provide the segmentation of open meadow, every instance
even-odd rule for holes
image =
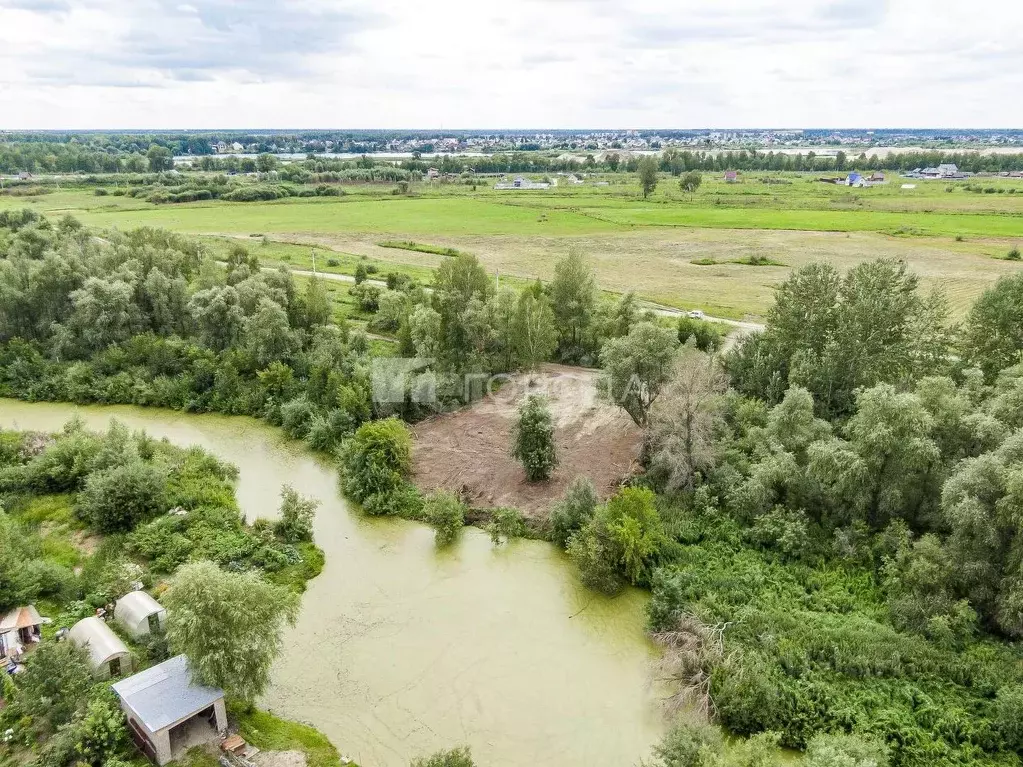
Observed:
[[[644,200],[632,174],[604,174],[601,184],[562,185],[538,191],[493,191],[493,177],[473,185],[439,183],[414,185],[410,195],[394,195],[390,184],[350,185],[342,197],[290,198],[268,202],[209,201],[158,205],[117,194],[96,195],[93,188],[71,188],[30,196],[0,196],[0,208],[30,207],[54,216],[69,213],[97,229],[154,226],[206,237],[214,248],[242,239],[268,264],[283,263],[297,269],[311,269],[314,248],[319,270],[351,274],[360,259],[376,265],[381,272],[396,270],[423,279],[447,256],[399,246],[412,241],[427,250],[450,248],[474,253],[491,272],[518,279],[550,278],[555,260],[572,251],[584,254],[595,266],[602,288],[615,291],[635,290],[643,299],[680,308],[697,308],[725,318],[762,317],[772,300],[773,290],[793,268],[823,258],[843,269],[880,256],[904,259],[928,287],[943,287],[956,314],[962,314],[979,294],[1000,276],[1023,268],[1005,256],[1023,240],[1023,181],[984,177],[968,181],[916,181],[914,189],[902,189],[903,180],[891,174],[887,183],[865,189],[822,184],[809,174],[746,174],[739,183],[729,184],[709,173],[694,196],[681,192],[675,179],[663,175],[656,191]]]

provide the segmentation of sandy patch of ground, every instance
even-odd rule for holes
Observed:
[[[251,761],[259,767],[306,767],[306,755],[300,751],[264,751],[252,756]]]
[[[514,376],[500,391],[454,413],[438,415],[417,425],[414,430],[413,467],[415,483],[423,490],[445,489],[460,493],[471,506],[483,508],[514,507],[534,518],[542,517],[578,474],[589,477],[603,496],[610,495],[623,479],[631,473],[640,454],[643,434],[622,409],[597,400],[597,371],[548,364],[535,374]],[[512,432],[519,403],[529,392],[548,395],[555,424],[559,465],[551,481],[544,483],[527,483],[521,465],[511,456]]]

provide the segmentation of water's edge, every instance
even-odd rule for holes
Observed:
[[[653,649],[642,632],[645,595],[634,589],[613,600],[582,589],[563,554],[547,543],[519,540],[498,549],[479,531],[467,527],[458,545],[438,553],[429,528],[402,520],[365,518],[351,513],[338,492],[336,474],[331,462],[286,439],[279,430],[248,417],[191,414],[126,406],[85,406],[0,399],[0,428],[54,431],[76,414],[92,429],[105,429],[111,418],[179,445],[198,445],[239,467],[238,499],[248,518],[274,516],[283,483],[321,501],[314,533],[327,558],[323,573],[308,585],[297,626],[286,636],[286,649],[274,672],[272,686],[261,704],[281,716],[311,723],[364,767],[404,767],[413,756],[463,743],[471,746],[481,765],[515,767],[526,764],[548,767],[619,767],[638,763],[665,728],[648,677]]]

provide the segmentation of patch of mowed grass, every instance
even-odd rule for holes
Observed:
[[[322,733],[308,725],[281,719],[268,712],[255,709],[246,710],[243,706],[232,703],[229,707],[229,714],[238,724],[240,733],[245,740],[265,751],[279,751],[296,750],[305,753],[308,767],[340,767],[341,761],[338,751]],[[348,762],[354,767],[359,767],[353,762]]]
[[[865,231],[884,232],[911,231],[915,234],[930,236],[964,234],[984,236],[1023,236],[1023,217],[1009,215],[936,213],[897,213],[881,211],[839,211],[739,209],[721,207],[705,208],[689,208],[678,206],[635,206],[630,208],[592,209],[604,219],[627,225],[650,227],[675,227],[822,231]]]

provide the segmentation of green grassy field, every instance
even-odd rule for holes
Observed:
[[[824,258],[844,269],[881,255],[905,259],[927,286],[944,288],[959,315],[997,277],[1023,268],[1003,257],[1023,236],[1023,181],[989,177],[970,182],[992,193],[969,192],[964,182],[917,181],[915,190],[902,190],[902,180],[889,174],[889,184],[860,190],[821,183],[811,176],[792,174],[747,174],[739,184],[727,184],[711,173],[692,200],[667,176],[648,199],[643,199],[631,175],[602,176],[608,185],[564,185],[540,192],[495,192],[490,179],[473,187],[458,184],[416,185],[413,196],[392,196],[390,185],[351,186],[342,198],[296,198],[260,203],[209,202],[158,206],[133,198],[94,195],[91,189],[68,189],[31,197],[0,196],[0,208],[30,207],[54,216],[70,213],[97,229],[156,226],[203,236],[214,250],[241,240],[265,262],[309,270],[315,249],[317,270],[351,274],[360,260],[377,268],[379,276],[396,270],[426,282],[446,255],[380,246],[380,242],[413,240],[428,251],[452,248],[476,254],[489,269],[515,281],[551,277],[554,261],[572,250],[590,258],[603,288],[616,291],[635,290],[642,298],[684,308],[697,307],[725,317],[761,316],[771,302],[774,288],[795,267]],[[755,256],[785,266],[752,266],[742,263]],[[717,262],[703,267],[692,261]]]

